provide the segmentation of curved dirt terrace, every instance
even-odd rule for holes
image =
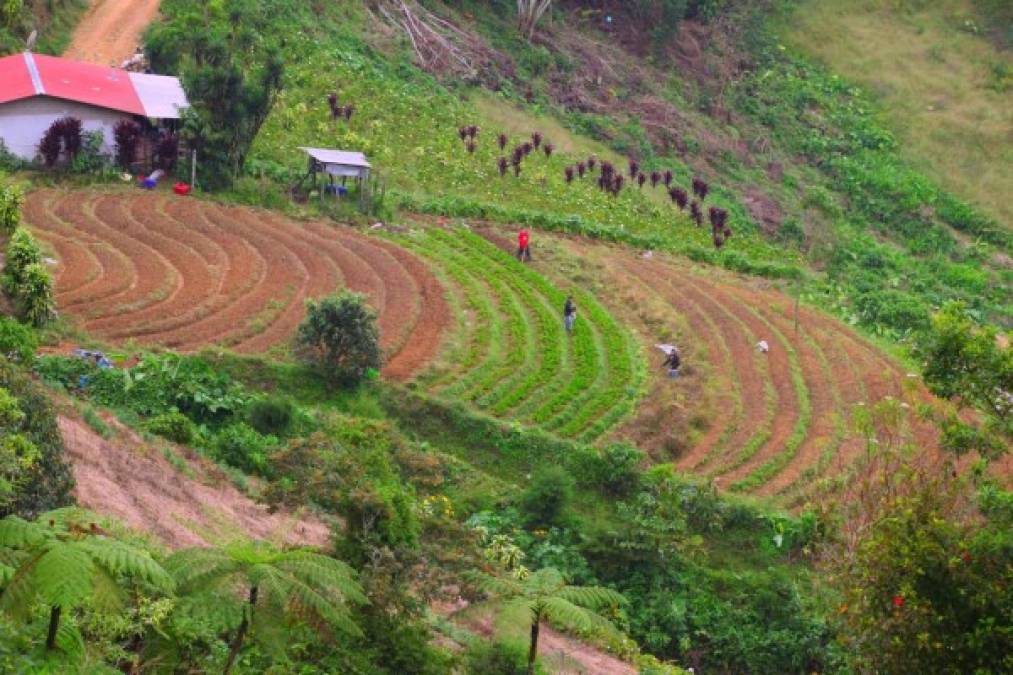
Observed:
[[[326,546],[330,538],[330,527],[315,518],[278,512],[273,514],[238,491],[218,469],[184,450],[166,445],[177,457],[182,470],[168,461],[160,448],[144,443],[135,433],[108,419],[116,434],[114,440],[106,440],[81,421],[62,415],[57,422],[66,447],[66,456],[72,465],[76,483],[74,494],[79,504],[98,513],[114,517],[136,530],[153,534],[171,548],[212,545],[231,538],[244,537],[294,545]]]
[[[58,310],[71,316],[85,331],[116,344],[128,341],[192,352],[213,344],[244,353],[261,353],[287,345],[305,314],[305,301],[345,288],[366,294],[379,316],[381,344],[387,357],[384,375],[405,380],[424,367],[439,350],[449,318],[443,287],[419,259],[391,243],[323,223],[301,223],[272,213],[155,193],[39,191],[28,196],[24,219],[52,249],[59,262],[55,274]]]
[[[684,402],[688,413],[670,417],[688,443],[682,447],[674,463],[681,469],[714,478],[721,487],[770,496],[803,496],[817,479],[846,473],[866,446],[853,426],[856,406],[875,403],[889,396],[900,397],[906,389],[907,373],[879,349],[833,318],[807,306],[800,309],[798,334],[794,327],[794,299],[766,282],[698,266],[684,260],[656,254],[647,259],[633,252],[570,238],[565,244],[575,255],[608,258],[600,284],[612,311],[621,314],[630,294],[645,303],[665,302],[671,311],[666,320],[652,322],[659,332],[678,317],[683,323],[677,339],[684,356],[685,376],[672,382],[655,373],[651,396],[677,398],[682,387],[694,398]],[[658,423],[659,412],[645,405],[620,432],[649,452],[671,444],[672,429]],[[915,423],[912,431],[921,447],[936,448],[937,434],[929,423]],[[651,354],[660,355],[652,346],[663,338],[641,331],[641,341]],[[769,354],[760,354],[755,345],[761,338],[770,344]],[[931,400],[923,387],[914,396]],[[701,427],[691,423],[705,416],[707,424]]]
[[[70,44],[62,56],[68,58],[102,65],[119,66],[136,52],[143,32],[156,17],[160,6],[160,0],[92,0],[91,7],[75,29]]]

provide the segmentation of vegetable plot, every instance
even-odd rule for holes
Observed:
[[[150,194],[38,191],[27,199],[24,219],[55,252],[59,263],[56,273],[57,303],[60,311],[75,318],[84,329],[115,344],[131,340],[141,344],[163,346],[185,352],[216,344],[243,353],[265,352],[287,344],[304,315],[304,301],[346,288],[367,294],[380,316],[381,341],[386,357],[385,375],[403,380],[422,368],[438,351],[447,317],[443,288],[417,259],[387,242],[357,234],[350,229],[322,223],[300,223],[267,212]]]

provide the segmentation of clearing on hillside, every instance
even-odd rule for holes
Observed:
[[[60,259],[55,275],[58,310],[75,318],[84,330],[112,343],[133,342],[187,352],[211,345],[225,346],[239,353],[263,353],[288,342],[305,314],[304,301],[345,288],[366,294],[378,312],[382,346],[386,356],[385,376],[406,380],[438,352],[447,317],[443,289],[417,258],[392,244],[325,223],[294,221],[272,213],[159,194],[107,192],[64,192],[48,190],[32,192],[25,205],[25,219]]]

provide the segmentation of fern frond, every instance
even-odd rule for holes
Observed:
[[[529,577],[524,583],[525,588],[528,593],[539,595],[554,595],[561,589],[565,587],[565,580],[561,573],[557,570],[553,568],[543,568],[532,574]]]
[[[290,635],[283,608],[272,610],[262,608],[254,611],[251,629],[251,636],[272,658],[277,659],[283,655],[287,646]]]
[[[35,566],[44,554],[45,550],[39,550],[16,569],[13,576],[0,597],[0,609],[6,612],[16,619],[26,618],[33,606],[37,596],[34,577]]]
[[[508,598],[525,594],[525,584],[515,579],[499,577],[477,572],[467,576],[484,592],[491,596]]]
[[[16,568],[2,563],[0,563],[0,589],[5,588],[13,578],[16,570]]]
[[[44,513],[37,518],[37,522],[41,527],[62,533],[68,532],[75,526],[82,530],[88,530],[91,524],[101,522],[103,518],[93,512],[76,506],[67,506]]]
[[[17,516],[8,516],[0,521],[0,547],[8,548],[25,549],[40,545],[48,539],[48,533],[41,527],[35,523],[26,521]]]
[[[92,605],[97,609],[113,613],[122,608],[122,592],[114,577],[106,570],[97,565],[92,583]]]
[[[37,591],[49,605],[58,606],[69,609],[77,606],[92,594],[95,566],[89,555],[74,543],[55,541],[47,544],[45,551],[36,564],[33,575],[34,584]]]
[[[173,578],[180,591],[188,593],[206,591],[224,582],[226,578],[239,571],[240,565],[225,552],[220,550],[207,548],[192,548],[179,551],[168,557],[162,566]]]
[[[330,626],[354,637],[362,637],[362,631],[352,620],[348,608],[344,603],[332,601],[301,582],[294,581],[291,586],[291,600],[296,610],[300,613],[308,612],[310,616],[316,616],[322,619]]]
[[[221,633],[232,631],[238,627],[243,617],[243,604],[233,594],[201,593],[180,598],[173,609],[171,621],[178,633],[185,634],[195,625],[206,627],[214,632]]]
[[[171,591],[174,586],[174,581],[162,566],[152,558],[150,554],[118,541],[104,538],[90,538],[77,544],[98,564],[114,576],[125,576],[143,579],[160,590]]]
[[[343,562],[324,556],[316,555],[311,558],[299,558],[285,561],[277,565],[296,580],[319,590],[325,595],[329,596],[336,593],[339,598],[357,604],[368,604],[368,600],[362,590],[357,580],[355,571]]]
[[[56,637],[56,645],[70,660],[75,662],[80,661],[83,657],[86,649],[84,639],[77,627],[70,619],[61,622],[57,630]]]
[[[553,622],[569,629],[584,632],[595,632],[615,635],[619,632],[611,622],[589,610],[558,597],[544,599],[544,616]]]
[[[603,607],[622,605],[626,603],[625,598],[620,594],[610,589],[601,587],[583,587],[567,586],[558,593],[559,597],[581,607],[596,609]]]

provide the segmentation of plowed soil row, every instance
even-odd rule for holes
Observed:
[[[301,223],[267,212],[145,193],[87,193],[44,190],[29,195],[24,218],[52,248],[60,263],[55,273],[58,309],[78,320],[83,329],[114,343],[128,340],[190,352],[211,345],[225,346],[242,353],[262,353],[290,340],[305,312],[305,301],[345,288],[365,294],[379,316],[381,343],[388,360],[383,374],[399,379],[408,378],[428,363],[440,347],[448,313],[442,286],[419,260],[396,245],[324,223]]]
[[[663,299],[682,317],[692,334],[681,348],[695,359],[707,360],[706,370],[712,374],[706,386],[722,390],[704,393],[723,407],[710,421],[710,426],[675,460],[678,468],[715,477],[724,488],[746,479],[745,489],[764,496],[804,494],[815,478],[845,473],[865,446],[852,427],[855,406],[875,403],[889,396],[901,396],[906,373],[876,348],[841,323],[808,307],[800,309],[797,335],[794,328],[793,299],[765,283],[711,270],[702,275],[684,261],[657,255],[648,260],[614,248],[608,255],[619,258],[608,281],[621,289]],[[915,426],[914,433],[924,447],[933,447],[936,435],[928,424]],[[761,356],[755,345],[762,338],[770,344],[770,353]],[[810,419],[800,417],[800,403],[808,400]],[[630,434],[650,449],[651,438]],[[793,365],[799,369],[802,382],[796,382],[792,376]],[[683,386],[687,378],[668,383],[672,387]],[[759,484],[747,481],[754,474],[763,479]],[[656,420],[645,418],[646,426],[657,427]],[[637,428],[637,418],[626,429]],[[805,431],[803,439],[794,431]]]

